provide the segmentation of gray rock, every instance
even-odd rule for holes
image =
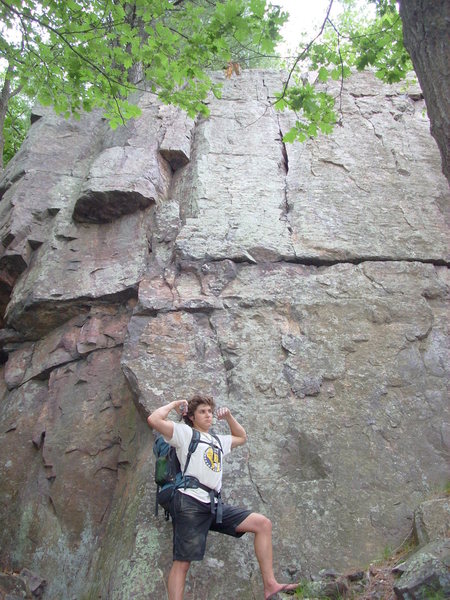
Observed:
[[[67,214],[58,214],[51,234],[44,244],[36,251],[32,268],[26,271],[14,288],[7,310],[6,317],[10,325],[34,338],[50,331],[72,317],[84,312],[91,302],[101,298],[126,302],[129,298],[137,295],[137,285],[145,270],[148,253],[148,241],[146,235],[149,216],[146,212],[136,212],[104,225],[94,224],[74,224],[67,220]]]
[[[224,83],[224,101],[210,100],[211,118],[200,122],[196,129],[193,153],[198,158],[183,171],[183,180],[177,179],[172,193],[179,203],[186,221],[176,241],[176,249],[181,258],[208,259],[230,259],[249,262],[278,260],[293,257],[292,243],[285,215],[285,178],[286,172],[278,118],[269,102],[263,81],[257,72]],[[186,181],[194,182],[189,194],[185,193]],[[278,80],[281,86],[281,76]]]
[[[33,572],[28,569],[21,569],[20,575],[26,582],[33,596],[38,598],[42,596],[45,587],[47,583],[46,580],[41,577],[37,574]]]
[[[131,147],[116,147],[104,150],[94,161],[80,195],[75,204],[73,215],[74,221],[92,223],[108,223],[124,215],[147,208],[156,201],[165,197],[170,180],[170,176],[163,161],[158,161],[154,152],[139,148]]]
[[[92,309],[89,314],[76,316],[60,327],[52,331],[49,335],[35,343],[23,345],[17,350],[10,352],[5,367],[5,382],[9,389],[17,387],[30,380],[48,373],[55,367],[73,362],[95,350],[119,346],[123,344],[130,315],[123,311],[119,311],[114,307],[105,307],[98,309]]]
[[[400,578],[396,583],[394,590],[396,597],[402,600],[425,600],[430,597],[433,593],[439,593],[446,597],[450,596],[450,542],[449,539],[433,542],[424,547],[403,564],[396,568],[396,572],[401,574]]]
[[[351,524],[369,522],[373,546],[384,545],[394,530],[409,530],[409,519],[417,502],[415,488],[419,477],[442,478],[448,467],[438,450],[442,446],[439,432],[442,415],[447,414],[445,380],[426,370],[420,357],[427,347],[430,331],[443,331],[445,317],[438,307],[446,295],[438,268],[418,263],[373,263],[358,265],[337,265],[324,269],[294,265],[238,265],[225,279],[215,264],[195,272],[167,273],[144,283],[138,315],[131,320],[122,363],[145,413],[172,399],[189,396],[198,388],[214,394],[219,404],[229,404],[249,427],[251,455],[249,459],[251,479],[241,473],[241,483],[227,481],[231,494],[247,492],[250,503],[258,502],[275,517],[287,548],[295,546],[301,529],[305,560],[321,565],[322,547],[327,546],[327,554],[338,568],[360,559],[369,539],[362,540]],[[425,390],[433,391],[432,407],[422,400]],[[426,302],[422,294],[433,291],[437,305]],[[188,299],[201,302],[187,314]],[[286,493],[279,494],[279,481],[286,482]],[[320,524],[326,514],[326,536]],[[298,523],[298,533],[293,529],[292,522]],[[335,536],[333,545],[325,537]],[[177,377],[167,377],[167,373],[177,373]]]
[[[177,108],[170,106],[161,106],[160,113],[165,122],[166,120],[164,137],[159,147],[159,152],[169,163],[172,169],[175,171],[184,166],[189,162],[191,153],[191,143],[192,133],[194,126],[194,121],[188,117],[184,112]]]
[[[30,590],[27,587],[26,582],[22,578],[15,574],[6,573],[0,572],[0,597],[6,600],[22,600],[31,598]]]
[[[368,80],[365,74],[354,75],[343,97],[343,125],[337,127],[334,135],[300,145],[286,145],[289,164],[286,201],[288,221],[291,227],[295,255],[298,261],[323,260],[327,261],[369,259],[373,257],[398,260],[410,258],[421,260],[449,260],[449,245],[445,233],[445,222],[442,218],[448,204],[448,186],[444,176],[434,179],[428,167],[433,163],[432,173],[440,171],[439,156],[429,135],[423,101],[415,101],[403,93],[401,86],[387,86],[378,82],[368,89]],[[292,125],[292,121],[285,117],[282,127],[285,133]],[[429,202],[424,203],[422,197],[432,195]]]
[[[450,538],[450,503],[448,498],[436,498],[422,503],[415,512],[414,519],[414,526],[415,534],[420,545],[424,545],[436,540],[441,539]]]
[[[281,78],[272,77],[266,88],[258,88],[261,82],[252,72],[225,84],[225,102],[211,100],[212,118],[197,126],[193,153],[202,158],[190,166],[184,177],[196,183],[190,194],[185,194],[181,183],[172,191],[186,215],[186,222],[177,239],[176,247],[181,257],[216,259],[229,258],[248,262],[265,260],[328,261],[358,260],[374,258],[391,259],[449,260],[449,246],[442,216],[448,201],[448,185],[440,170],[439,157],[428,131],[428,123],[423,114],[423,101],[415,102],[398,86],[373,85],[365,96],[363,85],[368,86],[367,74],[355,75],[344,97],[344,126],[338,128],[333,136],[299,145],[283,145],[281,138],[293,124],[291,116],[274,114],[268,99],[281,85]],[[422,198],[432,193],[432,200],[424,205]],[[244,162],[246,177],[240,177]]]

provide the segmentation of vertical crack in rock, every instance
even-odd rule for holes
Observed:
[[[57,512],[55,504],[51,495],[49,493],[48,497],[49,503],[55,516],[58,520],[59,522],[59,517]]]
[[[360,106],[358,103],[357,98],[353,96],[354,98],[354,103],[359,113],[362,118],[363,119],[369,123],[373,130],[375,137],[380,140],[381,143],[384,147],[384,140],[382,134],[378,133],[374,124],[369,117],[365,116],[362,111]]]
[[[283,160],[282,164],[284,167],[285,174],[287,175],[289,171],[289,163],[286,145],[283,139],[284,135],[281,129],[281,126],[280,121],[278,115],[277,118],[277,122],[278,120],[280,138],[281,150]]]
[[[251,453],[249,448],[248,451],[248,455],[247,466],[249,478],[251,483],[255,489],[259,497],[264,504],[267,504],[267,502],[263,496],[261,491],[258,485],[254,480],[251,466]]]
[[[180,299],[180,295],[177,287],[176,286],[176,274],[170,269],[166,267],[162,272],[162,277],[164,282],[167,286],[172,297],[172,304],[174,304],[177,299]]]
[[[269,103],[270,105],[270,96],[268,87],[265,80],[264,75],[262,78],[262,86],[266,93],[264,100],[267,100]],[[260,99],[257,92],[256,97],[257,101],[261,100]],[[257,89],[256,87],[256,93],[257,91]]]
[[[287,178],[289,170],[289,162],[287,150],[285,142],[283,140],[284,135],[281,126],[279,117],[276,115],[277,123],[278,121],[279,138],[282,160],[280,165],[284,172],[284,177],[283,200],[281,206],[282,213],[280,217],[280,221],[285,221],[290,237],[293,231],[290,219],[290,212],[291,208],[288,199],[288,180]]]
[[[279,116],[276,112],[270,100],[270,92],[263,77],[262,84],[263,82],[263,87],[266,91],[267,102],[273,116],[277,123],[279,135],[278,139],[281,153],[281,160],[279,164],[284,173],[284,185],[282,202],[280,206],[281,210],[280,220],[285,222],[289,237],[290,239],[293,231],[290,219],[290,210],[291,210],[288,199],[288,182],[287,178],[289,171],[289,161],[288,154],[285,142],[283,140],[284,135],[282,129]],[[295,253],[295,249],[291,243],[294,255]]]
[[[158,229],[157,216],[157,209],[155,205],[148,209],[147,218],[147,225],[145,233],[146,237],[148,253],[147,259],[149,263],[150,259],[151,260],[155,244],[157,243],[157,233],[159,233]]]
[[[234,365],[226,355],[226,351],[223,346],[220,340],[217,329],[212,320],[210,315],[208,315],[208,323],[211,330],[214,335],[215,340],[222,360],[225,372],[225,379],[226,387],[227,399],[231,399],[232,376],[231,372]]]
[[[416,228],[414,226],[408,219],[405,213],[405,211],[402,205],[399,202],[398,207],[403,217],[408,226],[409,226],[414,232]],[[397,171],[400,172],[400,169],[398,168],[398,164],[396,159],[396,161]],[[394,151],[392,151],[394,155],[395,157],[395,155]]]
[[[213,333],[224,365],[227,394],[228,399],[230,399],[232,394],[232,374],[233,364],[227,354],[227,352],[222,344],[216,327],[209,314],[208,319],[209,325]],[[247,466],[249,480],[263,503],[266,504],[267,502],[263,496],[261,491],[253,476],[251,465],[251,455],[249,447],[248,449],[248,458],[246,462]]]

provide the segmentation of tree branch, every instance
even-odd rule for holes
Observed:
[[[344,66],[343,59],[341,51],[340,43],[341,35],[330,19],[327,20],[331,25],[335,31],[337,35],[337,47],[340,63],[341,79],[340,83],[339,98],[339,106],[340,122],[342,122],[343,115],[342,106],[342,95],[344,83]]]
[[[322,35],[330,14],[333,3],[334,0],[330,0],[326,15],[319,32],[307,45],[304,49],[296,58],[292,67],[289,72],[287,80],[284,85],[282,93],[277,100],[278,101],[284,97],[286,93],[291,78],[295,69],[298,64],[307,54],[312,46],[316,41]]]
[[[28,15],[21,13],[12,7],[4,0],[0,0],[0,4],[2,4],[20,19],[26,19],[35,22],[44,28],[53,33],[64,42],[63,43],[68,46],[71,51],[94,70],[101,74],[106,80],[111,88],[113,82],[128,89],[133,90],[139,89],[135,86],[126,85],[125,83],[108,76],[104,71],[88,58],[81,53],[55,28],[30,14]],[[115,98],[114,93],[113,96]]]

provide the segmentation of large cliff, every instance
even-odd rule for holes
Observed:
[[[223,82],[223,99],[210,99],[211,117],[192,122],[177,110],[158,104],[150,93],[140,96],[141,118],[113,132],[96,112],[75,121],[58,118],[49,110],[36,111],[26,143],[8,167],[0,186],[1,256],[0,302],[4,316],[0,416],[0,565],[4,570],[28,568],[47,580],[43,599],[140,600],[165,597],[164,579],[171,561],[171,526],[154,515],[152,435],[144,416],[162,403],[200,391],[213,394],[219,405],[228,405],[248,431],[248,445],[234,452],[226,465],[225,498],[269,515],[273,520],[277,575],[297,578],[330,566],[339,569],[361,565],[408,537],[414,507],[447,482],[450,435],[446,390],[449,369],[446,330],[449,285],[448,190],[418,88],[384,85],[368,74],[353,76],[340,95],[344,120],[332,136],[293,146],[281,142],[295,116],[274,113],[271,100],[282,84],[282,73],[251,71]],[[251,599],[262,593],[250,535],[239,541],[210,536],[207,560],[194,566],[188,580],[189,597],[199,600]]]

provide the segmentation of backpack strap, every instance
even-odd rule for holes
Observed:
[[[188,452],[184,469],[183,470],[182,474],[183,478],[188,467],[191,457],[193,453],[197,448],[198,444],[200,440],[200,432],[192,427],[192,435],[190,443],[188,448]]]
[[[154,513],[157,518],[158,515],[159,504],[158,501],[158,496],[160,491],[160,487],[157,483],[157,486],[155,498],[155,513]]]
[[[212,433],[209,434],[214,438],[215,438],[222,453],[223,455],[223,448],[219,438],[216,434]]]
[[[213,433],[211,433],[207,432],[216,440],[217,444],[214,444],[213,440],[212,442],[200,439],[200,437],[198,439],[197,445],[199,443],[201,443],[217,449],[221,451],[223,455],[223,449],[222,445],[218,436]],[[195,431],[197,436],[199,436],[200,436],[200,434],[197,430],[193,430]]]

